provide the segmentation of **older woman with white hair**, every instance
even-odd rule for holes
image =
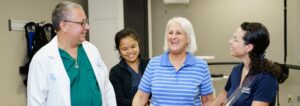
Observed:
[[[202,106],[200,105],[208,106],[212,103],[213,99],[213,88],[210,74],[209,69],[207,63],[203,60],[194,56],[193,54],[197,49],[194,31],[192,25],[188,19],[181,17],[175,17],[168,21],[166,26],[165,39],[165,43],[164,47],[165,53],[159,56],[152,58],[149,63],[139,85],[138,90],[134,98],[133,102],[133,106],[142,106],[146,105],[149,100],[149,95],[152,94],[151,100],[151,104],[155,106],[161,105],[196,106]]]

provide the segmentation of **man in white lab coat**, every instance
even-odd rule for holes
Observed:
[[[99,106],[115,106],[116,104],[115,94],[112,86],[108,78],[108,71],[100,56],[97,48],[86,40],[85,37],[89,27],[85,13],[80,5],[70,2],[60,2],[55,8],[52,13],[52,23],[57,32],[57,36],[53,38],[50,42],[38,51],[34,56],[30,64],[28,79],[27,98],[27,102],[28,106]]]

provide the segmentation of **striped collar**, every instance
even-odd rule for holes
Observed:
[[[162,56],[160,64],[162,66],[170,67],[173,66],[170,61],[169,58],[169,52],[165,52]],[[183,66],[194,65],[195,63],[195,59],[193,55],[189,52],[187,52],[187,55],[185,56],[187,56],[185,61],[183,65]]]

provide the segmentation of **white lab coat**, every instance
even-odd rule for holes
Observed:
[[[57,41],[57,37],[54,37],[51,41],[37,52],[32,59],[29,69],[28,81],[27,92],[27,105],[30,106],[71,106],[70,93],[70,83],[69,78],[64,67],[62,60],[60,56]],[[103,62],[101,58],[97,48],[89,42],[85,41],[82,44],[93,68],[99,87],[101,91],[102,101],[103,106],[116,106],[116,100],[114,90],[108,78],[108,71],[106,66]]]

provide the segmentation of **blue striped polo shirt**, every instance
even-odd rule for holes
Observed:
[[[190,53],[188,53],[185,61],[182,67],[177,71],[175,69],[169,60],[168,55],[168,51],[162,55],[155,57],[151,59],[148,65],[139,85],[139,90],[140,90],[146,93],[152,93],[151,103],[155,106],[171,105],[178,106],[201,106],[201,95],[204,96],[212,93],[213,91],[211,77],[207,63],[203,60],[194,56]]]

